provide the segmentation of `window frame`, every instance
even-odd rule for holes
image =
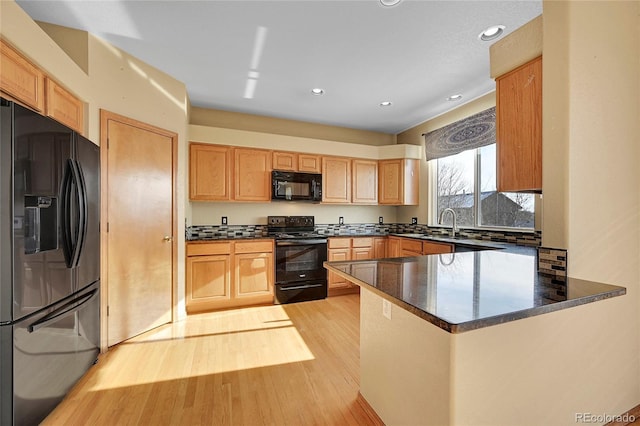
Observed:
[[[476,152],[473,154],[474,178],[474,222],[473,226],[458,224],[458,228],[463,229],[506,232],[535,233],[536,229],[536,225],[535,220],[538,216],[538,197],[534,197],[534,204],[533,208],[534,220],[534,226],[530,228],[518,227],[498,226],[494,225],[490,226],[480,224],[481,211],[480,200],[481,194],[480,189],[481,183],[481,170],[480,166],[481,158],[480,151],[482,147],[470,149]],[[429,202],[428,209],[428,218],[427,223],[429,227],[450,229],[450,226],[438,224],[438,190],[437,186],[438,182],[438,159],[427,160],[428,185],[427,196]]]

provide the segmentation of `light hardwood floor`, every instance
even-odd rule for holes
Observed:
[[[381,421],[359,395],[359,294],[329,298],[325,300],[275,306],[266,306],[191,315],[185,321],[163,326],[115,346],[87,373],[43,424],[48,425],[121,425],[134,424],[157,425],[173,424],[180,425],[382,425]]]

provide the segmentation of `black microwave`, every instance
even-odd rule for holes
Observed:
[[[303,201],[318,202],[322,201],[322,174],[277,171],[272,171],[272,200],[287,201]]]

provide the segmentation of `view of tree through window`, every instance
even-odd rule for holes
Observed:
[[[530,194],[496,192],[496,158],[495,143],[484,147],[463,152],[452,156],[437,159],[437,213],[439,218],[442,211],[447,208],[453,209],[456,213],[458,225],[474,227],[478,226],[495,227],[534,228],[534,196]],[[451,215],[446,215],[443,225],[452,225]]]

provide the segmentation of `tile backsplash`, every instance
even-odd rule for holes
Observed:
[[[545,274],[560,276],[567,276],[567,250],[545,247],[538,247],[537,255],[538,259],[538,271]]]
[[[361,223],[359,224],[315,224],[315,231],[321,235],[332,236],[385,235],[396,233],[420,233],[432,235],[448,235],[451,230],[443,228],[435,228],[417,224],[391,224]],[[254,237],[268,237],[267,225],[199,225],[186,227],[186,240]],[[463,237],[487,241],[502,242],[535,247],[541,246],[541,235],[540,231],[532,232],[522,232],[487,230],[477,230],[463,229],[458,234]]]

